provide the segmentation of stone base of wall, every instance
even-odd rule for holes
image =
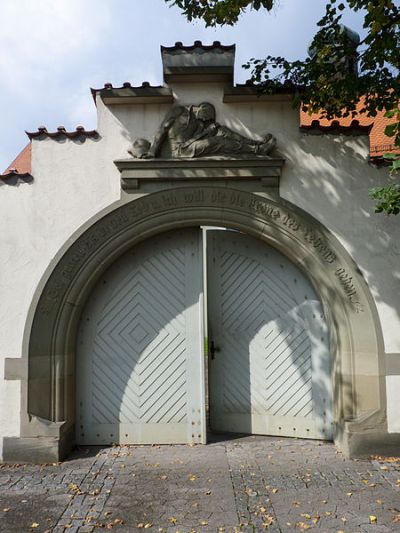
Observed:
[[[13,464],[20,463],[38,464],[59,462],[67,457],[73,448],[74,435],[70,433],[65,433],[60,437],[51,437],[47,436],[33,437],[5,437],[3,440],[3,463]]]

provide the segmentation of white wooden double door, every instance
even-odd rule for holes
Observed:
[[[115,263],[98,283],[82,315],[78,337],[76,370],[77,380],[77,443],[85,444],[136,443],[206,443],[206,397],[209,405],[211,430],[220,431],[330,439],[332,435],[331,393],[331,370],[328,333],[320,302],[305,275],[278,251],[247,235],[231,231],[187,229],[159,235],[137,246]],[[208,365],[204,355],[204,321],[208,321]],[[204,278],[208,289],[205,309],[203,296]],[[203,246],[203,234],[207,235],[207,246]],[[208,367],[208,381],[204,376]],[[202,256],[205,249],[207,262]]]

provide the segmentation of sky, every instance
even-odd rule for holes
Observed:
[[[250,74],[240,67],[251,57],[261,58],[267,55],[280,55],[292,59],[305,58],[307,47],[317,29],[316,24],[324,12],[325,0],[279,0],[275,9],[271,13],[247,11],[235,27],[207,28],[200,21],[189,23],[177,7],[171,7],[162,0],[0,0],[0,164],[1,173],[29,141],[24,131],[34,131],[43,124],[51,132],[61,125],[71,130],[80,124],[87,129],[96,129],[96,109],[90,93],[90,87],[101,88],[107,82],[120,87],[125,80],[139,86],[144,80],[154,84],[162,84],[160,45],[170,46],[179,41],[188,46],[199,39],[206,45],[218,40],[225,44],[236,44],[235,83],[243,83]],[[362,35],[362,15],[346,11],[343,22]]]

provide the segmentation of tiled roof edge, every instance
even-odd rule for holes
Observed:
[[[176,42],[175,45],[169,47],[160,45],[161,52],[166,51],[173,51],[177,50],[190,51],[194,50],[196,48],[201,48],[205,50],[219,49],[224,50],[235,50],[236,46],[235,44],[229,45],[222,45],[219,41],[215,41],[210,45],[203,45],[202,41],[196,40],[193,45],[185,45],[181,42]]]
[[[304,90],[304,87],[296,85],[290,81],[287,81],[282,83],[277,84],[273,87],[271,87],[271,90],[283,90],[283,89],[287,90],[300,91]],[[240,88],[248,87],[261,92],[259,93],[263,93],[263,85],[261,84],[253,83],[252,80],[248,80],[244,83],[238,83],[234,86]]]
[[[17,169],[10,169],[5,172],[6,173],[0,174],[0,180],[6,181],[15,178],[19,179],[25,182],[29,182],[33,180],[33,178],[32,174],[27,172],[23,173],[19,173]]]
[[[95,130],[87,130],[82,126],[78,126],[75,131],[67,131],[64,126],[59,126],[55,132],[49,132],[46,127],[40,126],[37,131],[33,132],[26,132],[26,133],[30,140],[41,137],[45,136],[54,139],[65,137],[72,139],[82,137],[91,138],[95,138],[99,137],[99,133]]]
[[[320,120],[314,120],[308,125],[301,125],[300,128],[301,131],[320,131],[326,133],[336,133],[334,132],[345,133],[350,131],[348,130],[355,130],[361,133],[367,134],[371,131],[372,124],[366,125],[361,125],[359,121],[355,119],[351,121],[350,125],[344,125],[340,124],[340,121],[335,119],[331,121],[331,123],[327,125],[322,125]]]
[[[109,90],[116,89],[118,90],[126,88],[139,89],[143,88],[160,89],[166,88],[165,86],[159,85],[152,85],[148,82],[147,81],[143,81],[141,85],[135,86],[133,85],[129,82],[124,82],[122,86],[117,87],[113,86],[113,84],[109,82],[104,84],[104,87],[100,88],[90,88],[92,95],[94,95],[98,92],[105,90]]]

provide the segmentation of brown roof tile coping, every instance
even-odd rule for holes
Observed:
[[[310,131],[328,133],[345,133],[352,134],[356,132],[364,134],[368,134],[370,131],[373,123],[367,124],[361,124],[359,120],[353,119],[349,122],[344,124],[338,119],[333,119],[327,123],[322,120],[314,119],[308,124],[301,124],[300,127],[302,131]]]
[[[394,122],[396,119],[389,119],[384,116],[385,111],[378,111],[375,117],[359,112],[363,108],[363,103],[361,100],[356,109],[356,113],[355,117],[350,116],[331,119],[322,118],[318,113],[310,114],[301,110],[300,113],[300,129],[305,132],[342,133],[351,133],[351,130],[369,134],[370,158],[376,160],[382,157],[386,152],[400,153],[400,148],[394,145],[394,138],[386,136],[384,132],[386,126]]]
[[[82,126],[77,126],[75,131],[67,131],[64,126],[59,126],[55,132],[49,132],[45,126],[40,126],[37,131],[33,132],[26,132],[30,140],[42,137],[48,137],[56,140],[62,138],[76,139],[79,138],[95,138],[99,137],[98,131],[94,130],[87,130]]]
[[[91,89],[92,96],[96,104],[96,96],[100,95],[101,99],[106,105],[121,104],[161,103],[174,103],[174,97],[171,89],[167,87],[158,85],[154,86],[145,80],[140,86],[133,86],[130,82],[126,82],[120,87],[115,87],[110,83],[106,83],[102,89]]]
[[[161,45],[161,51],[173,51],[177,50],[190,51],[194,50],[196,48],[201,48],[205,50],[219,49],[224,50],[235,50],[236,47],[235,44],[229,45],[222,45],[220,41],[215,41],[210,45],[204,45],[201,41],[197,40],[191,45],[183,45],[183,43],[178,41],[174,45],[169,47]]]
[[[90,89],[92,93],[92,94],[98,92],[106,90],[119,90],[127,88],[134,89],[134,90],[146,88],[157,89],[165,89],[166,87],[159,85],[151,85],[149,81],[144,81],[140,84],[142,85],[135,86],[131,84],[132,83],[127,81],[122,84],[123,85],[118,87],[109,82],[105,83],[103,87],[101,88],[92,88]]]

